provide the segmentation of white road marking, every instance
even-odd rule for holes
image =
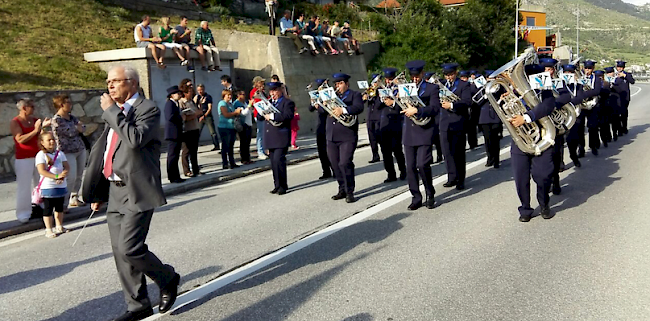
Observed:
[[[403,201],[410,199],[411,195],[408,191],[397,195],[381,203],[375,205],[361,212],[314,233],[306,237],[268,254],[223,275],[203,285],[184,293],[178,297],[174,307],[164,314],[157,313],[158,309],[156,306],[154,315],[145,319],[149,321],[155,320],[182,307],[192,303],[236,281],[254,273],[300,250],[325,238],[339,231],[362,221],[382,211]],[[480,166],[486,162],[487,156],[467,165],[466,169],[469,170]],[[443,175],[433,180],[433,184],[437,185],[447,181],[447,175]],[[499,154],[506,154],[510,149],[510,147],[502,148]],[[421,184],[420,188],[423,192],[424,188]]]
[[[631,98],[632,97],[636,95],[642,91],[642,88],[638,86],[630,86],[638,89],[637,92],[636,92],[633,94],[631,94]]]

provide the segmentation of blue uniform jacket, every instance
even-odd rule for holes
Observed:
[[[625,112],[625,108],[624,104],[623,95],[629,94],[625,92],[626,85],[624,79],[617,77],[614,83],[611,88],[610,95],[609,103],[615,113],[620,114]]]
[[[627,73],[626,72],[626,76],[622,79],[624,79],[624,85],[621,89],[621,93],[620,98],[621,96],[622,103],[629,103],[630,99],[630,84],[635,84],[635,80],[632,75],[633,74]]]
[[[166,122],[165,125],[165,140],[172,140],[181,139],[183,131],[183,120],[180,114],[180,110],[177,103],[176,103],[170,99],[168,99],[165,105],[165,110],[164,110]]]
[[[550,115],[556,107],[556,100],[552,92],[553,91],[545,90],[541,92],[541,102],[536,106],[527,112],[525,113],[530,116],[532,121],[536,121],[542,118]],[[511,154],[528,155],[519,149],[513,141],[511,145]]]
[[[381,101],[377,108],[380,113],[379,133],[394,132],[401,132],[402,128],[404,117],[401,112],[401,108],[396,103],[392,106],[387,106]]]
[[[381,99],[377,96],[374,96],[376,97],[370,98],[367,102],[368,106],[368,110],[367,121],[380,121],[381,117],[381,112],[378,107],[382,105]]]
[[[480,114],[478,124],[493,124],[500,123],[501,121],[496,112],[490,103],[488,99],[484,95],[481,99],[478,104],[480,109]],[[497,93],[493,94],[495,98],[496,97],[500,97],[506,90],[500,89]]]
[[[425,82],[421,83],[418,94],[420,98],[426,106],[418,108],[417,118],[431,117],[430,122],[423,126],[418,126],[409,117],[404,117],[404,121],[402,135],[402,144],[405,146],[423,146],[432,145],[435,136],[438,135],[438,130],[436,125],[434,119],[437,116],[441,109],[439,95],[439,86]]]
[[[309,112],[317,111],[318,117],[316,133],[319,134],[325,134],[326,132],[326,126],[327,118],[329,114],[322,108],[316,108],[312,105],[311,104],[308,108]]]
[[[326,135],[327,141],[338,142],[358,141],[358,127],[359,125],[358,120],[353,126],[347,127],[345,126],[332,117],[327,117]],[[351,115],[358,115],[362,113],[364,108],[364,103],[362,99],[362,95],[358,91],[349,90],[339,96],[347,106],[347,112]]]
[[[275,106],[280,112],[273,115],[273,121],[283,123],[279,126],[273,126],[270,122],[265,120],[263,142],[264,148],[267,149],[288,148],[290,144],[291,132],[290,128],[291,120],[294,116],[295,110],[295,103],[286,97],[281,97],[275,105]]]
[[[469,111],[472,104],[472,91],[469,83],[466,82],[456,78],[455,84],[449,89],[461,99],[453,104],[453,110],[448,110],[441,107],[439,126],[440,131],[462,131],[469,116]],[[441,83],[445,84],[446,80],[442,79]]]

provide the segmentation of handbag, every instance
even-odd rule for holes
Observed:
[[[43,202],[42,197],[41,190],[41,186],[45,177],[42,177],[40,180],[38,185],[33,189],[31,199],[31,203],[39,205]],[[51,164],[47,169],[47,171],[49,171],[56,161],[57,157],[58,157],[59,151],[57,150],[52,162],[52,166]]]
[[[241,117],[235,116],[234,120],[233,121],[234,129],[239,133],[243,132],[244,128],[242,122]]]

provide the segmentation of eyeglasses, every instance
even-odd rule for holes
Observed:
[[[110,86],[115,83],[115,84],[125,82],[123,81],[131,80],[131,78],[125,78],[123,79],[111,79],[106,81],[107,86]]]

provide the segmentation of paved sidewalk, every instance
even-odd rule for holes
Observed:
[[[167,197],[184,193],[223,182],[270,170],[270,160],[257,160],[256,139],[251,140],[251,157],[254,163],[249,165],[243,165],[239,168],[224,170],[222,168],[221,154],[217,151],[211,151],[213,145],[209,142],[202,142],[203,145],[199,147],[199,164],[203,175],[188,179],[182,183],[171,184],[167,179],[167,174],[165,168],[167,153],[161,154],[161,166],[163,189]],[[0,199],[0,239],[19,234],[44,228],[42,220],[38,219],[30,220],[27,224],[22,224],[15,219],[15,206],[16,184],[15,180],[6,180],[0,184],[0,192],[5,198]],[[298,150],[290,151],[287,157],[289,165],[317,158],[316,135],[299,135],[297,140]],[[72,208],[65,218],[67,222],[86,217],[90,214],[90,209],[88,205],[78,208]],[[362,123],[359,127],[359,147],[363,147],[369,144],[366,125]],[[237,164],[241,165],[239,151],[239,140],[235,144],[235,155]],[[314,173],[316,178],[322,173]],[[179,169],[182,173],[182,168],[179,161]],[[366,160],[357,160],[362,162]]]

